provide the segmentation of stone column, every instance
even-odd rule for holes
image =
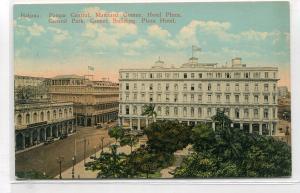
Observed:
[[[26,134],[22,133],[22,149],[25,149],[25,135]]]
[[[59,129],[57,125],[56,126],[56,136],[58,139],[58,131]]]
[[[45,128],[44,131],[44,141],[48,140],[47,139],[47,128]]]
[[[50,126],[50,137],[53,137],[52,132],[52,126]]]
[[[141,130],[140,123],[140,118],[138,118],[138,130]]]
[[[249,133],[253,133],[253,127],[252,124],[254,123],[249,123]]]
[[[214,132],[215,130],[215,122],[212,122],[212,128]]]
[[[33,132],[31,130],[29,133],[30,142],[30,146],[32,146],[33,142]]]
[[[37,144],[40,143],[40,129],[37,129]]]
[[[132,130],[132,119],[131,116],[129,122],[130,120],[130,127]]]
[[[262,135],[262,123],[259,123],[259,135]]]
[[[269,135],[272,136],[273,127],[273,123],[271,121],[269,124]]]
[[[240,130],[243,130],[243,123],[240,123]]]

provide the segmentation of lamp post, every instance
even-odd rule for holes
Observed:
[[[59,164],[59,179],[62,179],[62,175],[61,174],[62,170],[61,165],[64,159],[64,157],[62,156],[58,156],[60,157],[56,157],[58,158],[56,159]]]
[[[94,156],[96,160],[96,154],[97,150],[96,152],[96,146],[94,146],[94,149],[95,155]]]
[[[101,145],[102,150],[101,153],[103,153],[104,147],[104,137],[102,135],[101,139],[101,143],[102,147]]]
[[[72,179],[74,179],[74,167],[76,163],[76,159],[75,154],[72,158]]]

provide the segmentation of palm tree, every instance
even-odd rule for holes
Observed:
[[[155,123],[156,121],[157,114],[155,110],[155,105],[151,104],[148,105],[144,105],[143,108],[144,109],[141,115],[143,116],[147,116],[147,118],[151,117],[151,118]]]

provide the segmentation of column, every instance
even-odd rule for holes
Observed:
[[[262,135],[262,123],[259,123],[259,135]]]
[[[53,137],[52,132],[52,126],[50,126],[50,137]]]
[[[141,130],[140,125],[140,118],[138,118],[138,130]]]
[[[212,128],[214,132],[215,130],[215,122],[212,122]]]
[[[31,130],[29,133],[30,142],[30,146],[32,146],[33,142],[33,132]]]
[[[269,135],[272,136],[273,127],[273,123],[271,123],[273,122],[269,123]]]
[[[121,123],[121,118],[119,116],[118,121],[118,126],[122,126]]]
[[[44,128],[44,141],[48,140],[47,139],[47,128]]]
[[[26,134],[22,133],[22,149],[25,149],[25,135]]]
[[[243,123],[240,123],[240,130],[243,130]]]
[[[58,139],[58,131],[59,129],[57,125],[56,126],[56,136]]]
[[[273,134],[276,135],[277,129],[277,124],[275,123],[273,123]]]
[[[254,123],[249,123],[249,133],[253,134],[251,133],[253,133],[253,128],[252,124]]]
[[[190,125],[190,121],[187,121],[187,125],[189,126]]]
[[[37,129],[37,144],[40,143],[40,129]]]
[[[132,130],[132,119],[131,116],[129,122],[130,120],[130,127]]]

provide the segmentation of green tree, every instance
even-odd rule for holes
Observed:
[[[111,148],[111,152],[105,152],[101,154],[99,158],[94,161],[86,163],[86,169],[89,170],[95,171],[99,171],[97,177],[98,178],[129,178],[127,162],[127,157],[125,154],[121,153],[117,153],[117,145],[111,145],[110,148]]]
[[[145,129],[145,135],[146,133],[148,139],[147,144],[148,147],[155,152],[162,152],[172,154],[177,150],[182,149],[187,146],[190,141],[191,129],[191,128],[182,124],[177,121],[161,120],[163,121],[158,121],[153,123],[149,125],[149,127]]]
[[[116,141],[114,142],[116,143],[122,139],[124,137],[125,133],[122,127],[117,127],[119,126],[112,128],[109,129],[108,133],[110,137],[115,138]]]
[[[156,121],[157,114],[155,110],[155,105],[151,104],[147,105],[144,105],[143,107],[143,111],[141,115],[144,116],[145,116],[149,119],[150,117],[155,123]]]
[[[120,143],[121,146],[128,145],[130,146],[130,153],[132,153],[133,146],[137,144],[138,142],[138,137],[136,135],[130,134],[126,134],[128,135],[125,135],[121,138]]]
[[[192,144],[195,151],[192,155],[188,156],[184,159],[183,164],[174,171],[174,176],[178,178],[187,177],[199,177],[203,178],[212,177],[275,177],[291,176],[291,151],[290,146],[283,142],[275,140],[272,136],[263,136],[247,133],[235,128],[230,127],[231,123],[227,116],[220,112],[213,117],[213,120],[218,121],[220,127],[214,132],[212,128],[210,128],[205,125],[199,125],[192,129]]]
[[[24,171],[16,172],[16,177],[20,179],[51,179],[51,177],[39,171],[32,170],[30,171]]]

